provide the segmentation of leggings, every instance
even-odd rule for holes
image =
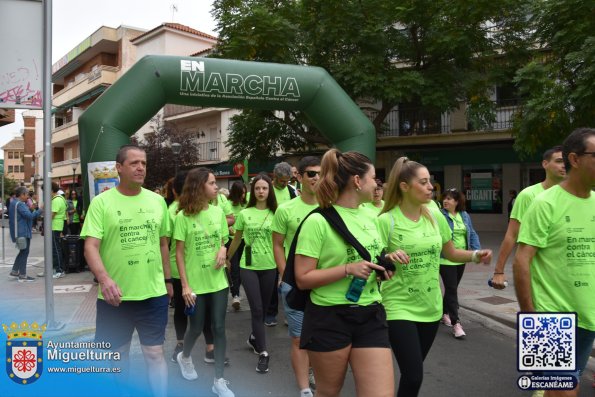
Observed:
[[[440,265],[440,274],[444,285],[445,291],[443,299],[443,309],[445,314],[448,314],[453,325],[459,321],[458,311],[459,307],[457,290],[465,269],[465,264],[459,265]]]
[[[188,317],[184,312],[185,306],[185,302],[182,296],[182,289],[181,280],[173,277],[172,281],[174,296],[173,295],[174,303],[174,326],[177,340],[183,340],[187,327]],[[204,321],[203,332],[206,344],[213,344],[213,333],[212,329],[210,307],[207,306]]]
[[[230,260],[231,267],[230,270],[230,293],[232,298],[240,295],[240,291],[241,280],[240,273],[240,262],[243,252],[245,244],[243,238],[241,242],[233,257]],[[228,249],[230,244],[231,245],[231,241],[226,245]]]
[[[404,320],[388,320],[390,343],[401,373],[397,397],[414,397],[418,395],[423,379],[423,363],[432,345],[437,332],[439,323],[438,321],[429,323]]]
[[[226,345],[225,322],[228,298],[228,287],[219,291],[211,293],[197,295],[196,300],[196,310],[194,314],[188,317],[189,326],[184,338],[183,356],[189,357],[193,347],[204,327],[207,308],[210,308],[215,349],[214,351],[215,361],[215,374],[216,378],[223,378]]]
[[[241,267],[241,277],[245,292],[249,303],[251,314],[252,334],[255,338],[255,345],[259,353],[266,350],[266,339],[264,325],[264,312],[269,305],[275,282],[277,272],[277,268],[265,270],[249,270]]]

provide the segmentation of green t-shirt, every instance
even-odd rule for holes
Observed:
[[[72,200],[73,205],[75,210],[73,214],[73,223],[80,223],[80,218],[78,213],[76,210],[78,202],[78,200]]]
[[[180,278],[176,260],[176,241],[173,237],[174,228],[175,224],[175,220],[178,208],[178,200],[172,202],[168,208],[169,220],[170,227],[169,228],[169,232],[167,237],[170,238],[169,252],[171,271],[171,277],[178,279]]]
[[[238,205],[233,205],[230,201],[231,206],[231,210],[235,218],[236,217],[237,217],[241,211],[242,210],[245,208],[245,205],[240,204]]]
[[[541,183],[537,183],[522,190],[518,195],[515,200],[512,211],[511,210],[510,218],[514,219],[522,223],[522,218],[534,200],[537,196],[544,192],[544,189]]]
[[[137,196],[127,196],[120,193],[115,187],[98,195],[91,201],[80,237],[93,237],[101,240],[100,255],[106,270],[111,278],[117,283],[122,291],[122,300],[127,301],[143,300],[166,294],[160,244],[160,237],[167,237],[169,233],[169,219],[166,203],[162,196],[143,188]],[[100,288],[98,298],[103,299]]]
[[[576,197],[557,185],[540,194],[523,217],[519,233],[518,242],[530,245],[538,248],[530,267],[533,303],[537,312],[578,312],[578,326],[591,331],[595,331],[595,196],[592,191],[590,197],[586,199]]]
[[[57,195],[52,198],[51,203],[51,212],[56,214],[52,220],[52,231],[62,231],[64,228],[64,222],[66,218],[66,214],[67,206],[66,201],[61,195]]]
[[[361,203],[360,207],[365,209],[369,211],[374,215],[372,216],[378,216],[384,206],[384,200],[381,200],[381,207],[377,207],[371,202]]]
[[[312,214],[304,223],[300,232],[296,249],[296,254],[307,256],[318,260],[317,269],[325,269],[361,261],[361,257],[353,247],[345,242],[343,238],[333,229],[321,214]],[[376,218],[367,215],[363,216],[360,208],[352,209],[334,205],[349,230],[364,248],[368,250],[373,259],[380,254],[382,247],[381,241],[378,231]],[[345,297],[353,278],[349,276],[335,282],[313,289],[310,294],[311,301],[318,305],[325,306],[354,304]],[[357,305],[366,306],[376,302],[381,302],[381,298],[375,272],[371,272]]]
[[[232,207],[231,204],[227,198],[224,194],[219,193],[218,196],[217,200],[212,200],[210,204],[217,206],[220,206],[223,211],[225,216],[232,215],[233,215]]]
[[[381,291],[388,320],[406,320],[422,322],[429,322],[438,321],[442,315],[442,297],[439,279],[440,255],[443,245],[451,239],[451,230],[442,214],[432,211],[434,224],[423,215],[416,223],[405,216],[398,206],[378,217],[379,231],[385,247],[391,252],[401,249],[409,255],[410,259],[409,265],[396,263],[396,272],[391,280],[383,282]]]
[[[454,216],[448,211],[447,217],[448,215],[453,223],[452,238],[455,248],[465,250],[467,249],[467,230],[459,211]],[[445,258],[441,257],[440,264],[447,265],[459,265],[463,263],[452,262]],[[441,213],[442,217],[444,215]]]
[[[290,197],[289,189],[293,189],[292,188],[288,186],[282,189],[278,189],[273,184],[273,188],[278,206],[286,202],[291,200],[291,195]]]
[[[217,253],[222,245],[222,240],[227,241],[228,235],[228,229],[226,219],[222,209],[216,206],[209,205],[208,209],[187,217],[182,210],[176,216],[173,236],[174,240],[184,241],[184,254],[186,274],[189,285],[197,295],[219,291],[228,287],[225,267],[215,268]]]
[[[432,200],[429,200],[431,201],[425,204],[428,208],[432,210],[439,211],[440,209],[440,207],[436,201]]]
[[[297,229],[302,221],[310,212],[318,207],[317,203],[312,205],[306,204],[300,196],[295,199],[284,203],[280,206],[276,210],[272,226],[272,231],[285,236],[284,243],[285,253],[285,257],[287,257],[292,242]]]
[[[252,261],[251,266],[246,266],[245,259],[245,247],[240,263],[240,267],[252,270],[265,270],[277,268],[273,253],[272,236],[271,226],[273,221],[274,215],[270,209],[261,210],[254,207],[244,209],[240,212],[234,225],[235,229],[243,232],[243,238],[246,244],[252,247]]]

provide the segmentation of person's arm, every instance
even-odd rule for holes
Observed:
[[[520,227],[520,222],[512,217],[509,221],[507,230],[504,238],[501,244],[493,275],[492,284],[494,289],[504,289],[505,287],[504,283],[506,280],[504,273],[506,263],[510,255],[516,244]]]
[[[162,260],[163,273],[165,279],[171,279],[171,268],[169,252],[169,239],[164,236],[160,238],[160,249]],[[173,297],[173,286],[171,282],[166,282],[167,295],[171,298]]]
[[[228,250],[227,251],[227,259],[230,260],[233,256],[241,243],[243,232],[242,230],[236,230],[234,237],[230,246]]]
[[[122,292],[117,284],[110,276],[107,272],[101,258],[99,251],[101,243],[101,240],[96,238],[87,236],[85,240],[84,249],[84,255],[88,265],[100,285],[101,291],[105,301],[109,304],[118,307],[121,301]]]
[[[443,245],[442,250],[442,256],[450,261],[458,263],[465,263],[469,262],[489,264],[491,260],[492,256],[492,251],[488,249],[478,250],[466,250],[456,249],[451,239]]]
[[[370,273],[377,269],[384,271],[384,268],[371,262],[363,261],[339,265],[324,269],[317,269],[318,259],[302,255],[295,254],[295,274],[296,282],[299,288],[305,290],[311,289],[327,285],[340,280],[352,274],[355,278],[368,279]]]
[[[181,240],[176,240],[176,263],[178,267],[182,289],[182,296],[187,306],[191,306],[195,304],[195,297],[192,296],[192,290],[189,285],[185,268],[185,259],[184,254],[185,242]]]
[[[228,227],[232,226],[235,222],[235,217],[232,212],[232,214],[225,215]]]
[[[537,252],[538,248],[533,246],[522,243],[519,243],[516,254],[513,261],[513,273],[515,285],[515,290],[520,309],[523,312],[532,312],[535,310],[532,298],[532,293],[530,271],[530,266],[534,257]]]
[[[285,235],[275,232],[272,233],[273,251],[275,260],[279,274],[279,280],[282,280],[284,271],[285,271],[286,262],[284,244]]]

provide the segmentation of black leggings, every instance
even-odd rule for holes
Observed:
[[[211,293],[197,295],[196,300],[196,309],[194,314],[188,317],[189,323],[189,327],[184,337],[184,342],[183,355],[188,358],[196,341],[205,327],[206,313],[207,307],[210,310],[214,337],[215,351],[214,349],[215,361],[215,374],[216,378],[222,378],[224,366],[226,346],[225,321],[228,298],[228,289],[226,288],[219,291]]]
[[[241,279],[240,274],[240,262],[243,252],[245,244],[242,238],[240,245],[236,251],[234,255],[230,260],[231,267],[230,270],[230,293],[232,297],[239,296],[240,292]],[[226,246],[228,249],[231,244],[231,239]]]
[[[266,270],[249,270],[241,267],[241,277],[245,292],[250,306],[251,314],[252,334],[256,338],[255,343],[258,352],[266,351],[266,336],[264,326],[264,314],[270,302],[276,278],[277,268]]]
[[[397,397],[413,397],[417,396],[423,380],[423,363],[432,345],[436,335],[439,323],[438,321],[428,323],[403,320],[388,320],[390,343],[401,373]]]
[[[443,310],[445,314],[449,314],[450,320],[453,325],[459,321],[458,311],[459,307],[457,290],[465,269],[465,264],[459,265],[440,265],[440,274],[444,285],[445,291],[443,299]]]
[[[184,312],[185,306],[185,302],[182,296],[182,289],[181,280],[173,277],[172,282],[174,297],[173,295],[174,305],[174,326],[177,340],[183,340],[187,327],[188,317]],[[206,344],[213,344],[213,333],[211,319],[210,307],[207,305],[204,322],[203,331]]]

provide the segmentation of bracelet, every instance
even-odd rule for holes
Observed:
[[[344,268],[345,270],[345,276],[346,278],[349,274],[348,273],[347,267],[347,264],[346,263]]]
[[[497,275],[502,275],[505,273],[501,272],[495,272],[492,274]]]
[[[167,278],[163,280],[165,281],[163,282],[168,283],[173,283],[173,279],[171,278]]]
[[[481,262],[480,261],[479,256],[479,250],[474,250],[471,257],[472,262],[477,263]]]

